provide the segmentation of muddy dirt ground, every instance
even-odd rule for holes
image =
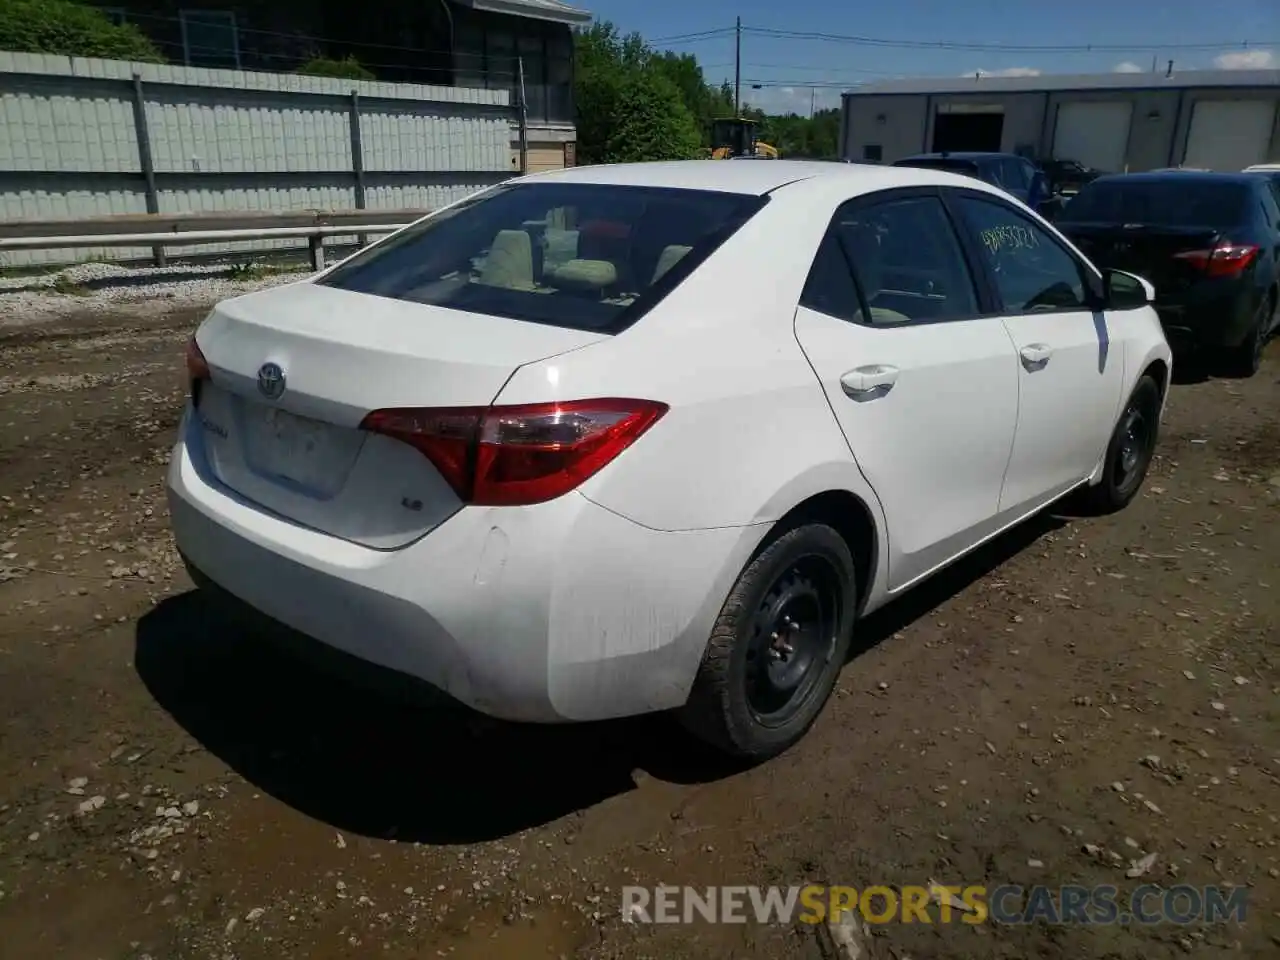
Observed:
[[[0,331],[0,956],[28,959],[337,958],[816,958],[826,949],[812,927],[743,925],[643,926],[621,921],[619,891],[624,884],[983,883],[1223,885],[1248,888],[1244,924],[1127,926],[898,925],[876,928],[877,956],[1129,958],[1280,956],[1280,388],[1280,344],[1249,382],[1181,372],[1146,491],[1125,513],[1108,519],[1038,518],[861,626],[862,646],[819,724],[796,750],[753,771],[730,770],[681,740],[664,717],[574,729],[520,729],[377,695],[305,666],[218,619],[191,589],[167,536],[162,478],[181,402],[180,354],[198,311],[142,316],[124,311]],[[1131,860],[1158,855],[1145,878],[1127,878]]]

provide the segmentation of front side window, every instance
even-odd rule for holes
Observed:
[[[503,185],[477,195],[395,235],[343,263],[317,282],[331,287],[388,298],[577,329],[612,332],[659,300],[767,201],[759,196],[694,190],[553,182]]]
[[[1050,311],[1089,309],[1089,301],[1081,265],[1040,226],[1004,203],[962,195],[955,202],[978,238],[981,254],[994,279],[1006,313],[1016,314]]]
[[[838,210],[809,277],[813,290],[806,286],[807,305],[824,312],[874,326],[961,319],[979,314],[974,284],[948,216],[940,200],[934,196],[915,196],[872,203],[856,202]],[[842,255],[846,272],[854,278],[855,288],[841,274],[833,249]],[[852,307],[850,293],[856,289],[862,296]],[[823,306],[824,299],[835,307]]]

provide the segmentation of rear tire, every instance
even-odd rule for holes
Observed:
[[[1249,378],[1255,375],[1260,369],[1264,350],[1270,333],[1272,318],[1276,308],[1275,294],[1270,292],[1263,301],[1244,341],[1237,346],[1228,350],[1226,360],[1230,373],[1241,378]]]
[[[784,531],[763,549],[741,573],[714,626],[688,702],[678,715],[686,730],[718,750],[742,760],[761,761],[784,751],[805,735],[831,694],[848,652],[857,603],[856,570],[850,548],[836,530],[822,523],[808,523]]]
[[[1161,396],[1159,385],[1153,377],[1146,375],[1139,380],[1114,430],[1107,448],[1100,483],[1086,490],[1086,502],[1091,512],[1105,514],[1119,511],[1130,503],[1141,487],[1150,465],[1158,437]]]

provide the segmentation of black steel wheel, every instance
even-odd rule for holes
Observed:
[[[1151,419],[1152,413],[1146,404],[1131,401],[1125,411],[1118,429],[1120,443],[1111,467],[1113,475],[1112,481],[1122,496],[1131,496],[1141,482],[1153,451],[1157,425]]]
[[[1137,384],[1114,430],[1108,446],[1099,483],[1088,490],[1090,505],[1097,512],[1107,513],[1123,509],[1136,495],[1148,472],[1157,442],[1162,398],[1158,384],[1151,376],[1144,376]]]
[[[782,573],[756,610],[746,651],[746,667],[743,677],[747,702],[757,722],[772,727],[784,725],[803,707],[834,651],[838,637],[840,605],[843,601],[839,572],[831,561],[822,556],[804,556]]]
[[[739,577],[716,622],[688,703],[681,713],[681,721],[694,734],[725,753],[758,761],[780,753],[801,738],[816,718],[832,691],[848,650],[856,605],[856,571],[849,547],[833,528],[817,522],[783,530],[756,556]]]

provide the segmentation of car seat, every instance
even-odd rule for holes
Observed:
[[[535,290],[534,277],[532,239],[525,230],[501,230],[496,234],[479,272],[477,282],[483,285],[515,290]]]

